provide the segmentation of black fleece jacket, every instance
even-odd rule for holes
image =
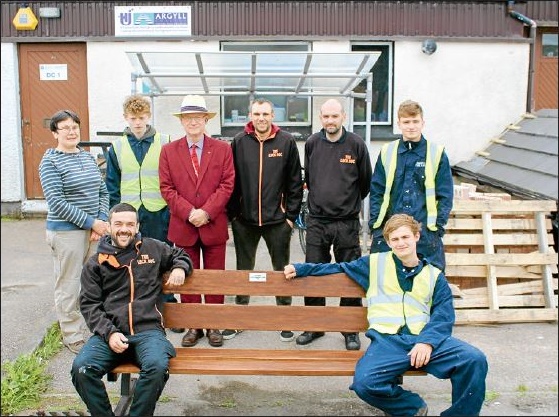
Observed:
[[[246,126],[244,131],[236,135],[231,144],[235,168],[235,187],[227,207],[228,218],[232,220],[240,216],[246,223],[257,226],[265,226],[284,222],[288,219],[294,221],[297,217],[301,207],[303,195],[303,187],[301,163],[297,145],[293,136],[289,133],[272,124],[272,131],[270,137],[260,142],[256,137],[253,123],[249,122]]]
[[[188,277],[192,272],[192,261],[183,249],[173,247],[156,239],[142,238],[139,233],[133,242],[127,247],[123,249],[112,245],[110,236],[106,235],[101,238],[97,254],[91,257],[84,265],[81,276],[80,309],[87,324],[92,333],[100,335],[107,343],[112,332],[120,332],[126,335],[132,335],[143,331],[157,329],[164,331],[161,294],[163,282],[163,274],[175,268],[182,268]]]

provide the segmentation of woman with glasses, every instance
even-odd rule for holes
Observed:
[[[50,122],[50,130],[56,142],[56,146],[46,150],[39,166],[39,173],[42,189],[48,205],[46,224],[46,240],[51,249],[54,265],[55,291],[55,309],[62,333],[64,345],[76,355],[84,344],[88,330],[79,308],[80,278],[83,263],[96,252],[98,239],[106,232],[108,223],[109,195],[94,156],[78,147],[80,140],[80,120],[77,114],[68,110],[60,110],[52,116]]]

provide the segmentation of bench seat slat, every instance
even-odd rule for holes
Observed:
[[[280,375],[303,376],[353,376],[356,362],[362,355],[364,351],[308,350],[271,350],[249,349],[225,349],[177,348],[177,357],[170,360],[170,373],[175,374],[247,375]],[[135,365],[125,364],[114,369],[112,373],[137,373],[139,370]],[[424,371],[410,370],[405,375],[425,375]]]

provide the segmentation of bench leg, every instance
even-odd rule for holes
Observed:
[[[114,410],[114,414],[117,416],[125,416],[130,406],[134,393],[135,386],[137,381],[137,377],[131,377],[131,374],[121,374],[121,395],[118,403]]]

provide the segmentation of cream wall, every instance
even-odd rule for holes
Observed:
[[[475,152],[487,146],[491,138],[501,133],[506,126],[517,121],[526,109],[529,51],[528,43],[438,41],[437,51],[431,56],[422,53],[420,41],[396,41],[394,45],[394,113],[401,101],[410,98],[421,102],[425,112],[425,136],[446,146],[452,165],[471,158]],[[147,42],[87,42],[89,118],[90,138],[107,140],[95,136],[97,131],[122,131],[125,125],[122,116],[122,102],[132,91],[132,67],[125,52],[144,51],[161,51],[206,52],[219,51],[219,41]],[[23,161],[21,141],[19,86],[16,44],[2,43],[1,53],[2,97],[1,105],[2,155],[2,202],[21,201],[23,206],[28,203],[24,194]],[[173,114],[180,106],[183,97],[155,97],[154,102],[154,124],[159,131],[170,134],[176,139],[183,135],[182,128]],[[352,46],[348,40],[336,41],[313,41],[313,52],[350,52]],[[313,132],[320,130],[319,107],[329,97],[314,97],[312,109]],[[219,114],[208,123],[208,134],[221,134]],[[219,113],[220,97],[206,97],[209,109]],[[372,142],[370,146],[371,159],[375,161],[382,142]],[[302,143],[299,143],[303,159]],[[395,123],[394,132],[399,133]]]
[[[437,42],[438,46],[435,54],[427,55],[421,52],[421,44],[417,42],[402,41],[395,44],[394,69],[394,120],[397,120],[397,105],[408,98],[420,102],[424,110],[425,127],[423,132],[427,138],[445,145],[452,165],[464,160],[470,159],[474,152],[485,148],[491,138],[502,132],[506,126],[517,121],[526,111],[529,52],[529,45],[517,43],[477,43]],[[399,132],[396,125],[394,132]]]
[[[126,52],[161,52],[166,51],[197,52],[201,51],[206,52],[219,51],[219,42],[138,42],[96,43],[90,42],[87,46],[88,64],[88,75],[90,111],[90,137],[94,138],[97,131],[122,131],[126,126],[122,116],[122,104],[125,98],[131,94],[133,86],[131,80],[132,68]],[[163,133],[170,134],[173,139],[178,139],[184,135],[184,131],[177,118],[170,114],[179,110],[183,97],[154,97],[152,109],[153,113],[152,121],[157,130]],[[208,122],[208,133],[213,134],[220,134],[220,120],[217,116]],[[206,104],[210,110],[219,112],[220,104],[219,97],[206,97]]]
[[[16,202],[21,201],[23,190],[23,166],[22,145],[19,126],[21,117],[19,97],[18,67],[17,58],[17,48],[15,44],[7,43],[1,43],[1,93],[2,97],[1,104],[1,130],[2,134],[0,142],[1,144],[1,198],[2,202]]]

